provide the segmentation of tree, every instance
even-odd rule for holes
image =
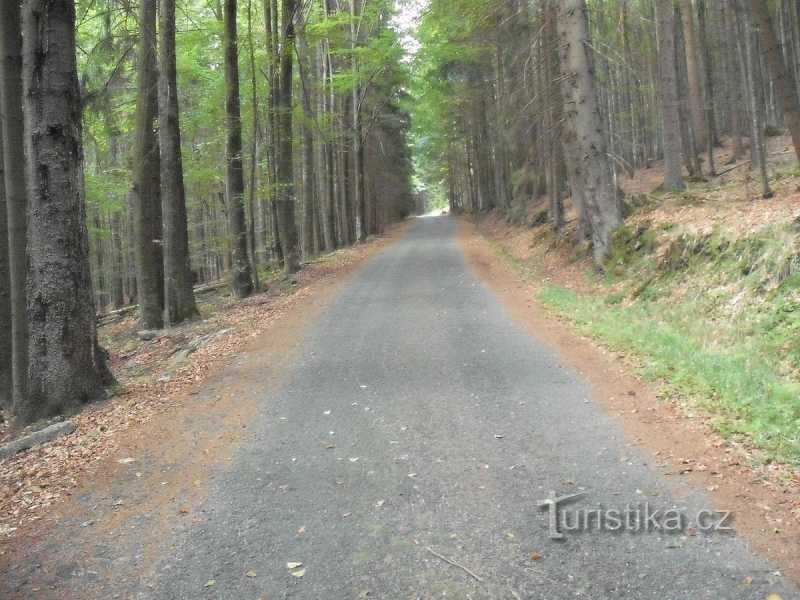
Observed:
[[[6,206],[11,319],[13,402],[15,406],[23,403],[27,394],[28,362],[28,336],[26,282],[27,275],[26,267],[27,225],[28,204],[26,190],[24,148],[22,94],[22,43],[20,10],[18,2],[3,2],[0,12],[0,50],[2,57],[0,64],[0,117],[2,121],[2,141],[4,145],[4,181]]]
[[[661,96],[664,148],[665,179],[663,186],[666,190],[675,191],[682,190],[685,186],[681,170],[681,147],[679,105],[677,86],[675,60],[675,28],[673,4],[672,0],[656,0],[655,6],[657,18],[659,38],[659,59],[661,87]]]
[[[163,326],[164,306],[164,266],[160,169],[160,151],[156,129],[156,119],[158,115],[158,79],[157,56],[157,0],[141,0],[139,11],[138,88],[136,107],[136,135],[134,151],[133,186],[131,197],[133,205],[134,245],[137,281],[140,326],[144,329],[159,329]]]
[[[224,4],[226,109],[226,188],[232,251],[232,287],[236,296],[241,298],[249,296],[253,290],[248,250],[247,233],[244,202],[244,177],[242,155],[242,130],[240,101],[237,28],[237,0],[225,0]]]
[[[67,412],[102,395],[104,385],[110,378],[104,354],[97,344],[94,305],[89,264],[84,191],[81,104],[75,52],[75,8],[73,0],[24,0],[22,7],[23,55],[23,81],[26,155],[28,159],[27,184],[29,203],[28,255],[29,265],[27,285],[29,336],[28,396],[16,408],[16,415],[23,423]]]
[[[599,109],[595,87],[594,74],[588,54],[589,40],[585,0],[564,0],[560,3],[557,22],[562,51],[561,57],[562,83],[565,105],[564,115],[566,134],[571,140],[569,146],[572,154],[568,161],[575,178],[580,178],[583,182],[585,208],[591,228],[591,236],[595,263],[600,266],[610,253],[613,232],[622,224],[621,210],[614,187],[612,169],[606,146],[605,126]]]
[[[295,22],[297,7],[297,0],[282,0],[282,11],[281,18],[283,37],[280,50],[279,86],[276,106],[277,120],[277,175],[278,197],[278,220],[285,273],[290,274],[300,270],[300,256],[298,238],[295,220],[295,196],[294,191],[292,90],[293,64],[295,49]]]
[[[781,48],[770,16],[768,3],[761,0],[750,0],[750,4],[760,34],[761,46],[766,57],[776,95],[782,103],[785,120],[791,135],[796,156],[800,161],[800,108],[793,69],[786,66]]]
[[[693,0],[680,0],[680,9],[683,25],[688,85],[688,100],[691,117],[691,124],[694,137],[697,147],[702,147],[705,142],[707,129],[704,108],[703,97],[700,43],[694,23],[694,15]]]
[[[4,333],[0,335],[0,409],[10,410],[13,406],[12,343],[12,337]],[[8,253],[3,250],[0,254],[0,332],[10,332],[11,326],[10,275]],[[2,134],[2,127],[0,127],[0,243],[7,244],[8,234],[6,211]]]
[[[164,217],[165,322],[169,325],[174,325],[197,315],[193,287],[193,280],[189,259],[187,215],[182,162],[177,80],[175,25],[175,0],[161,0],[159,17],[160,35],[159,57],[160,68],[158,86],[159,128],[159,138],[161,153],[161,189]]]

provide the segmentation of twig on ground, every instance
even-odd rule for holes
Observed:
[[[465,566],[442,555],[438,553],[429,547],[426,547],[426,550],[438,558],[451,565],[459,568],[476,580],[481,583],[484,583],[484,579],[479,576]]]

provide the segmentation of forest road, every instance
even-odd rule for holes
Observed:
[[[158,532],[143,533],[138,527],[119,527],[114,543],[95,544],[93,551],[105,557],[103,574],[63,567],[61,597],[192,599],[458,599],[763,599],[778,593],[783,599],[800,598],[798,591],[733,532],[701,532],[696,520],[700,511],[714,509],[703,491],[689,488],[664,475],[653,458],[627,441],[619,425],[592,402],[587,383],[511,318],[495,295],[473,275],[456,240],[456,218],[418,218],[406,235],[360,269],[305,334],[285,382],[275,390],[263,391],[261,406],[231,459],[211,472],[208,494],[192,510],[192,518]],[[598,530],[594,516],[589,531],[562,531],[564,539],[551,539],[548,510],[538,505],[552,496],[587,493],[562,508],[561,514],[573,526],[578,509],[604,509],[604,528],[614,529],[613,510],[633,509],[621,531]],[[676,525],[663,520],[667,509],[678,509],[687,526],[680,533],[654,529]],[[77,529],[72,543],[92,547],[91,528]],[[127,554],[137,539],[156,535],[148,550]],[[701,525],[715,523],[703,512]]]

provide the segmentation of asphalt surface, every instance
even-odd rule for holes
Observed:
[[[549,537],[548,514],[537,505],[552,494],[587,493],[568,509],[626,508],[679,509],[689,522],[711,505],[705,495],[664,474],[653,458],[629,443],[618,425],[592,402],[586,383],[510,318],[497,298],[472,275],[455,240],[456,223],[452,218],[421,218],[407,235],[363,267],[309,331],[281,389],[264,393],[261,410],[231,462],[211,474],[211,490],[196,511],[203,518],[162,533],[152,574],[145,578],[111,579],[101,597],[266,599],[540,599],[763,599],[774,592],[789,600],[800,594],[735,533],[701,532],[694,526],[679,532],[617,531],[566,532],[561,541]],[[125,563],[123,541],[102,549],[111,565]],[[85,573],[64,572],[74,591]]]

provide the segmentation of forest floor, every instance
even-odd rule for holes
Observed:
[[[761,199],[746,165],[719,178],[692,184],[680,195],[658,192],[664,174],[659,164],[620,181],[632,211],[615,241],[614,254],[604,275],[596,273],[584,247],[574,247],[575,214],[568,206],[569,224],[563,237],[555,237],[545,225],[536,224],[547,200],[533,201],[512,220],[497,213],[471,218],[467,228],[482,235],[465,234],[475,268],[491,283],[535,333],[554,344],[595,384],[606,409],[619,417],[636,441],[654,451],[676,473],[684,474],[711,492],[718,504],[736,508],[737,527],[777,560],[800,556],[800,266],[800,177],[788,137],[770,139],[770,172],[775,198]],[[723,150],[717,159],[718,171],[726,170],[729,153]]]
[[[108,478],[117,469],[130,468],[136,460],[122,450],[146,444],[156,422],[168,422],[182,411],[191,411],[199,393],[234,360],[273,330],[292,313],[311,315],[343,277],[399,236],[406,224],[391,227],[385,236],[373,239],[368,244],[342,250],[317,258],[289,281],[277,276],[265,282],[264,291],[242,301],[233,297],[227,287],[198,295],[199,319],[161,331],[151,340],[139,340],[136,318],[129,316],[99,328],[100,343],[110,354],[110,364],[117,380],[113,395],[107,400],[86,406],[80,413],[71,417],[77,431],[67,436],[0,461],[0,557],[4,554],[14,539],[39,521],[48,520],[64,500],[71,497],[102,473]],[[21,431],[11,429],[6,421],[0,429],[0,442],[43,427],[48,423],[38,423]],[[283,350],[291,344],[283,338]]]

